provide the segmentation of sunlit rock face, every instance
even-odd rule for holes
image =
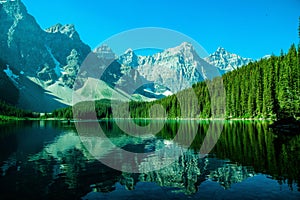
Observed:
[[[202,81],[207,78],[207,70],[215,68],[199,57],[192,44],[184,42],[176,47],[167,49],[159,53],[149,56],[138,56],[130,49],[126,51],[123,55],[121,55],[118,61],[124,65],[128,65],[132,67],[137,69],[142,76],[147,80],[155,83],[156,92],[162,93],[169,89],[173,93],[174,93],[192,86],[192,84]]]
[[[28,13],[23,3],[19,0],[14,1],[1,1],[0,6],[0,16],[1,20],[0,29],[0,46],[1,52],[0,59],[8,64],[13,73],[19,77],[11,81],[18,89],[18,98],[14,104],[22,108],[40,112],[50,111],[57,108],[70,104],[70,99],[71,91],[65,88],[72,88],[77,73],[82,62],[90,51],[90,47],[83,43],[80,39],[79,35],[75,29],[74,25],[62,25],[58,24],[45,30],[39,26],[33,16]],[[41,105],[33,103],[34,102],[40,102]],[[52,96],[47,94],[47,92],[52,93]],[[61,103],[56,100],[61,98]],[[60,94],[65,93],[65,95]],[[67,98],[62,98],[64,96]]]
[[[204,59],[204,60],[213,65],[219,68],[222,72],[223,73],[229,72],[245,65],[253,61],[251,58],[244,58],[236,54],[228,52],[224,48],[220,47],[214,52]]]
[[[0,26],[0,46],[3,51],[0,58],[7,62],[17,70],[24,72],[24,75],[36,77],[43,81],[47,81],[49,85],[54,82],[62,75],[58,70],[68,65],[67,57],[72,54],[73,49],[77,51],[79,57],[78,62],[82,62],[86,55],[90,52],[90,48],[81,41],[79,35],[76,31],[74,25],[64,25],[58,24],[43,31],[34,18],[27,11],[24,5],[21,1],[17,0],[15,1],[3,1],[0,5],[0,14],[2,22]]]

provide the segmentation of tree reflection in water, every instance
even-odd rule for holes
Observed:
[[[181,122],[177,121],[171,121],[165,124],[164,128],[158,134],[141,138],[128,135],[121,131],[113,121],[101,121],[101,127],[114,145],[125,150],[140,153],[149,153],[153,152],[152,157],[158,149],[168,155],[174,152],[175,162],[159,170],[152,171],[148,169],[161,163],[159,157],[152,159],[150,164],[146,162],[147,158],[138,166],[146,173],[127,173],[112,169],[101,163],[94,156],[96,152],[99,158],[110,157],[115,149],[109,149],[106,144],[102,142],[101,137],[89,137],[88,133],[94,128],[88,123],[81,123],[82,128],[86,129],[87,136],[85,141],[81,141],[74,126],[64,125],[54,123],[45,125],[41,127],[34,124],[23,124],[15,126],[15,129],[1,129],[13,132],[2,139],[0,147],[2,151],[1,162],[1,174],[0,185],[3,191],[0,197],[18,197],[22,195],[29,198],[33,196],[41,198],[47,197],[60,198],[66,197],[73,198],[79,198],[91,192],[109,193],[115,190],[118,184],[133,192],[138,184],[143,183],[154,183],[158,186],[188,195],[196,194],[201,188],[201,184],[208,180],[219,183],[225,189],[230,189],[233,184],[242,182],[250,177],[254,177],[258,174],[264,174],[277,181],[279,185],[287,183],[292,191],[296,184],[299,192],[300,162],[299,146],[300,142],[300,136],[286,137],[280,137],[267,128],[268,122],[238,121],[232,121],[226,122],[220,138],[211,153],[202,158],[199,157],[199,152],[210,123],[214,123],[212,127],[219,128],[218,121],[203,121],[196,123],[188,121]],[[177,142],[172,141],[183,122],[186,136]],[[94,152],[89,152],[85,145],[93,145]],[[193,143],[188,147],[186,142],[193,138]],[[5,148],[5,144],[11,144],[12,148]],[[124,161],[121,154],[117,159]],[[192,132],[198,129],[197,136]],[[26,144],[32,140],[36,143]],[[32,149],[32,145],[37,147]]]

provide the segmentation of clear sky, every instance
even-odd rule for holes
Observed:
[[[161,27],[175,30],[187,35],[197,41],[209,53],[214,52],[220,45],[230,52],[236,53],[244,57],[248,57],[256,59],[271,53],[278,55],[281,49],[286,52],[292,43],[298,44],[298,19],[300,15],[300,0],[204,0],[185,0],[181,1],[177,0],[100,0],[87,0],[83,1],[77,0],[21,0],[26,6],[29,13],[33,15],[42,28],[46,28],[57,23],[67,24],[69,23],[74,24],[81,37],[82,40],[93,48],[108,38],[123,31],[136,28],[149,27]]]

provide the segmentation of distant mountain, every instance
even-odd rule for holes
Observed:
[[[141,77],[138,71],[129,66],[120,64],[117,60],[117,55],[106,45],[102,45],[89,54],[87,58],[83,63],[81,67],[80,75],[77,77],[83,79],[84,83],[87,78],[91,77],[102,80],[112,87],[117,87],[115,88],[121,89],[129,94],[136,92],[133,90],[135,85],[144,85],[147,81],[142,77]]]
[[[220,47],[216,50],[217,51],[203,59],[212,65],[216,66],[217,67],[224,73],[231,71],[247,64],[253,61],[252,59],[248,58],[244,58],[236,54],[232,53],[230,53],[223,48],[221,47]]]
[[[150,56],[138,56],[130,49],[126,51],[124,55],[120,56],[119,60],[118,60],[121,64],[130,66],[137,69],[137,70],[147,81],[154,82],[156,91],[153,92],[165,93],[167,90],[169,95],[192,86],[192,84],[202,81],[205,79],[214,77],[218,71],[215,67],[209,64],[201,58],[199,56],[192,45],[192,44],[185,42],[176,47],[167,49],[160,53],[155,54]]]

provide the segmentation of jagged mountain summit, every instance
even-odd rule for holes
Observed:
[[[162,52],[149,56],[139,56],[134,53],[131,49],[127,50],[123,55],[121,55],[118,61],[123,65],[128,65],[132,67],[137,69],[140,74],[147,80],[155,84],[156,92],[165,93],[163,92],[170,91],[168,94],[174,93],[192,86],[192,84],[205,80],[205,79],[214,77],[218,75],[218,69],[208,63],[199,56],[195,50],[192,44],[184,42],[176,47],[167,49]]]
[[[248,58],[244,58],[236,54],[228,52],[224,48],[220,47],[218,47],[216,51],[205,58],[205,61],[219,68],[225,73],[236,69],[249,63],[253,61],[252,59]]]
[[[76,30],[74,25],[73,24],[69,24],[63,25],[59,23],[46,29],[45,31],[49,33],[58,33],[66,35],[70,38],[74,40],[79,40],[80,38],[78,32]]]
[[[126,50],[124,54],[120,56],[118,60],[121,64],[135,68],[139,66],[141,64],[140,61],[141,56],[136,55],[134,51],[130,48]]]

